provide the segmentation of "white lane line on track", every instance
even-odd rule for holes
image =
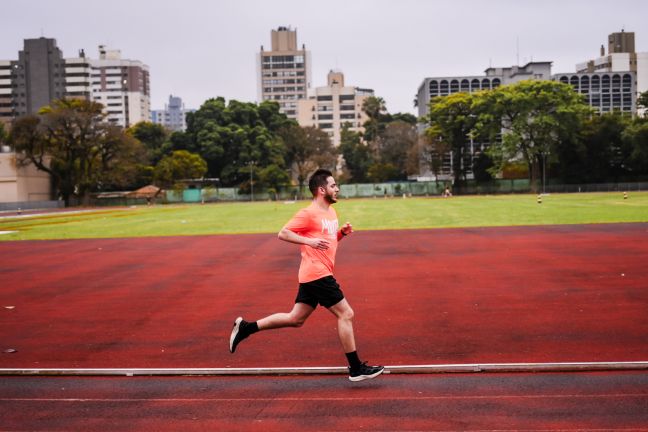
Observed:
[[[347,374],[349,370],[345,367],[326,367],[285,367],[263,368],[37,368],[0,368],[0,376],[12,375],[17,376],[210,376],[233,375],[306,375],[329,374]],[[648,370],[648,361],[632,361],[630,362],[573,362],[551,363],[488,363],[466,364],[424,365],[409,365],[385,366],[385,374],[469,373],[480,372],[571,372]]]

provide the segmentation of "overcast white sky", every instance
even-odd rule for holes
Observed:
[[[372,88],[385,99],[390,112],[415,112],[412,101],[424,77],[456,75],[479,75],[489,66],[510,66],[517,63],[518,47],[520,65],[530,61],[553,61],[553,72],[572,72],[578,63],[598,56],[600,44],[607,44],[607,35],[622,29],[635,32],[637,52],[648,52],[648,1],[642,0],[344,0],[312,1],[308,0],[30,0],[1,2],[0,59],[16,59],[24,39],[43,36],[55,38],[65,57],[75,57],[82,47],[91,58],[98,58],[97,45],[121,50],[123,58],[140,60],[150,67],[152,109],[163,108],[170,93],[182,97],[187,108],[197,108],[209,97],[222,96],[229,100],[256,101],[256,55],[262,45],[270,50],[270,31],[280,26],[297,28],[298,42],[311,51],[314,87],[325,85],[327,71],[336,67],[344,72],[347,85]]]

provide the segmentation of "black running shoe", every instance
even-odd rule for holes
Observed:
[[[355,368],[349,367],[349,380],[355,382],[374,378],[381,374],[384,370],[384,366],[368,366],[364,361],[359,367]]]
[[[246,331],[245,333],[245,328],[249,323],[241,318],[243,317],[238,317],[235,321],[233,327],[230,338],[229,349],[230,349],[230,353],[234,353],[238,344],[250,335]]]

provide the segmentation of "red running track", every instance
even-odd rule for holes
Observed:
[[[335,376],[264,377],[123,378],[0,377],[0,430],[23,431],[121,431],[229,431],[414,431],[523,431],[534,430],[591,431],[648,431],[648,373],[610,373],[544,374],[390,375],[366,382],[353,383]]]
[[[336,275],[356,313],[355,325],[360,355],[371,362],[392,365],[458,363],[632,361],[648,360],[648,224],[591,225],[357,232],[340,245]],[[243,342],[235,356],[226,350],[232,321],[239,313],[250,320],[291,307],[297,289],[298,247],[277,240],[275,235],[216,236],[91,240],[0,242],[0,351],[14,347],[16,354],[0,353],[0,368],[255,367],[343,366],[345,361],[337,340],[334,320],[326,310],[317,311],[303,328],[261,333]]]

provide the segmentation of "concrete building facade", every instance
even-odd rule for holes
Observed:
[[[629,114],[637,113],[637,106],[636,73],[627,71],[619,73],[605,73],[601,72],[587,73],[573,73],[557,74],[553,75],[552,79],[566,84],[570,84],[576,91],[584,96],[587,103],[599,113],[613,112],[614,111]]]
[[[149,68],[139,60],[122,59],[120,50],[109,50],[104,46],[99,46],[99,59],[90,59],[92,71],[91,91],[93,100],[104,105],[107,116],[107,121],[125,127],[129,127],[139,122],[151,120]]]
[[[476,76],[435,77],[431,78],[425,78],[419,87],[417,93],[417,101],[419,117],[427,116],[429,110],[429,104],[432,98],[439,96],[445,96],[453,93],[466,92],[470,93],[482,90],[488,90],[496,88],[502,85],[510,84],[528,79],[551,79],[551,62],[530,62],[523,66],[499,67],[495,68],[491,67],[485,70],[485,74]]]
[[[0,123],[7,125],[15,118],[15,114],[13,101],[12,88],[13,81],[12,76],[12,70],[11,61],[5,60],[0,60]]]
[[[364,132],[363,124],[369,119],[362,109],[365,98],[375,95],[373,90],[349,86],[345,86],[343,72],[331,70],[327,76],[327,85],[316,88],[309,92],[309,97],[298,101],[298,113],[297,120],[300,125],[305,127],[310,126],[318,127],[327,133],[336,147],[340,144],[341,132],[344,123],[350,123],[350,130],[358,132]]]
[[[639,94],[648,91],[648,52],[641,52],[637,53],[635,49],[635,36],[634,32],[626,32],[622,30],[621,32],[613,33],[608,36],[607,56],[606,54],[605,47],[601,44],[599,57],[582,62],[576,65],[576,70],[577,74],[591,74],[589,75],[604,73],[600,77],[608,76],[610,80],[614,80],[618,75],[623,83],[628,73],[634,78],[633,91],[633,99],[635,102]],[[645,109],[638,110],[635,103],[633,113],[638,112],[645,115]],[[622,108],[628,106],[628,104],[622,104]],[[613,96],[619,92],[612,92]],[[613,87],[612,90],[617,89]]]
[[[37,113],[40,108],[49,104],[51,100],[63,98],[65,94],[65,62],[62,52],[57,46],[55,40],[42,37],[37,39],[24,39],[24,49],[19,51],[18,60],[12,61],[12,79],[14,110],[16,116]]]
[[[48,173],[36,169],[34,165],[18,166],[16,154],[12,152],[4,152],[0,154],[0,203],[13,203],[41,201],[47,201],[51,199],[52,189],[51,179]]]
[[[306,50],[305,45],[298,49],[297,38],[297,31],[287,27],[281,27],[271,31],[271,51],[266,51],[262,45],[257,57],[257,89],[258,101],[272,100],[279,104],[281,112],[293,119],[297,119],[297,111],[298,101],[306,98],[311,84],[311,65],[310,52]]]

